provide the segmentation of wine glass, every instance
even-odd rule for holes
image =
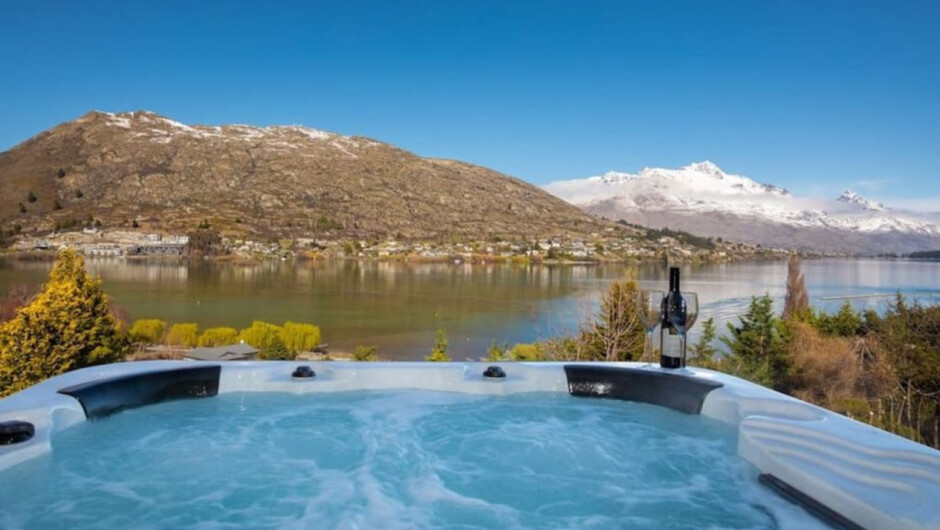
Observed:
[[[655,328],[659,325],[662,315],[662,301],[665,296],[665,292],[658,290],[638,290],[636,297],[637,314],[640,320],[643,324],[646,330],[643,359],[650,363],[652,359],[652,338]]]
[[[682,311],[674,311],[670,313],[670,319],[672,326],[676,329],[680,341],[681,363],[681,367],[686,367],[687,332],[696,322],[699,311],[697,293],[687,292],[680,293],[682,300]]]

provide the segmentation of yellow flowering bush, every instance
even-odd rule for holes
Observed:
[[[110,311],[108,298],[103,291],[101,279],[90,275],[85,271],[83,258],[71,250],[60,253],[41,293],[28,305],[19,309],[14,318],[0,326],[0,396],[11,394],[51,377],[79,368],[124,360],[128,347],[127,339],[116,329],[116,323]]]

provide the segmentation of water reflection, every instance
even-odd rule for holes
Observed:
[[[493,339],[509,343],[529,341],[572,332],[593,309],[609,282],[626,274],[624,266],[536,266],[330,262],[267,262],[245,266],[226,263],[116,260],[88,259],[88,267],[104,279],[106,291],[135,318],[159,318],[171,321],[197,322],[202,326],[246,326],[255,318],[279,323],[289,319],[317,323],[334,349],[350,350],[358,344],[378,345],[384,357],[417,359],[428,353],[438,326],[447,329],[454,358],[480,357]],[[828,297],[903,291],[931,301],[940,291],[940,264],[923,262],[828,260],[804,262],[803,270],[813,303],[833,310],[843,301]],[[720,329],[747,308],[751,296],[769,293],[782,306],[787,268],[783,262],[683,266],[683,289],[698,292],[703,316],[715,316]],[[0,291],[15,283],[40,284],[52,263],[0,261]],[[666,266],[651,263],[638,269],[643,288],[663,288],[669,279]],[[885,299],[863,298],[850,300],[857,308],[878,307]]]

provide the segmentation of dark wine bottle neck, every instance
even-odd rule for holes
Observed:
[[[671,267],[670,270],[669,288],[670,292],[680,292],[680,269],[677,267]]]

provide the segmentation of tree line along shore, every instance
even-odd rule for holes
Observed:
[[[596,233],[577,235],[569,234],[534,238],[493,236],[481,239],[456,235],[431,239],[412,239],[395,236],[361,239],[337,239],[324,236],[279,239],[224,235],[206,221],[196,229],[180,234],[159,233],[127,228],[110,229],[93,225],[56,229],[48,233],[25,233],[8,230],[0,234],[0,247],[6,255],[22,259],[53,259],[57,251],[70,249],[87,256],[131,258],[194,258],[245,263],[268,259],[297,259],[301,260],[340,259],[428,262],[500,262],[521,264],[571,262],[630,262],[660,260],[692,262],[721,262],[785,257],[790,251],[696,236],[685,232],[667,229],[646,229],[626,223],[616,228],[610,227]]]

